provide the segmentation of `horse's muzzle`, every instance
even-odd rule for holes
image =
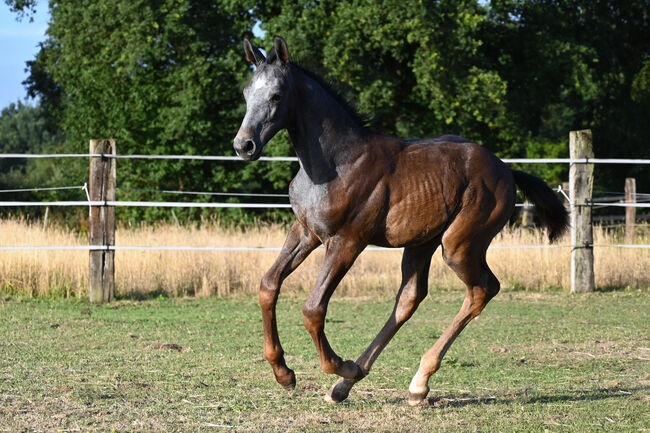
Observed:
[[[236,137],[234,140],[233,146],[236,152],[242,159],[247,160],[255,160],[259,158],[259,151],[261,147],[257,145],[252,138],[242,138]]]

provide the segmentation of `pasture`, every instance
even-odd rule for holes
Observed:
[[[297,372],[297,389],[290,395],[278,386],[262,354],[262,327],[256,296],[242,293],[225,297],[125,300],[97,307],[80,300],[51,300],[5,295],[0,299],[0,431],[335,431],[339,432],[366,431],[510,431],[533,432],[646,431],[650,428],[650,333],[650,294],[647,290],[625,289],[572,296],[554,291],[528,292],[506,288],[491,302],[481,316],[470,324],[449,351],[440,371],[432,378],[428,404],[413,408],[407,406],[407,387],[421,356],[452,319],[462,302],[463,291],[433,291],[380,357],[370,375],[353,389],[348,400],[336,406],[322,402],[323,395],[336,378],[321,373],[312,341],[303,327],[300,310],[304,296],[301,292],[282,296],[278,305],[279,328],[290,366]],[[372,297],[333,297],[326,325],[333,347],[344,356],[356,358],[375,335],[392,308],[392,294]]]

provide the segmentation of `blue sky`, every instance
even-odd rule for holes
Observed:
[[[26,79],[25,62],[33,59],[38,51],[38,43],[44,40],[49,17],[46,2],[39,2],[34,20],[31,24],[28,18],[24,18],[21,22],[16,20],[16,14],[11,12],[5,2],[0,2],[0,109],[18,100],[25,101],[27,92],[21,83]]]

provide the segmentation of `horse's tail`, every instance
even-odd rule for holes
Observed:
[[[542,225],[548,229],[549,240],[552,242],[562,235],[569,226],[569,218],[568,213],[563,204],[550,187],[544,181],[539,178],[524,172],[516,170],[512,170],[515,182],[524,196],[535,205],[536,214]]]

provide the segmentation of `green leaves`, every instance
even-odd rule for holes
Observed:
[[[251,29],[258,19],[267,34],[255,43],[270,49],[275,33],[287,38],[293,59],[334,82],[364,112],[373,114],[373,124],[381,131],[405,137],[457,134],[482,144],[503,157],[538,157],[567,156],[567,136],[570,129],[593,128],[598,157],[650,157],[647,139],[650,134],[650,44],[646,1],[576,0],[477,1],[365,0],[230,0],[214,3],[197,0],[122,0],[85,2],[66,0],[50,3],[51,15],[48,36],[36,58],[29,63],[28,94],[40,97],[39,118],[49,126],[58,127],[66,141],[57,148],[66,152],[85,151],[90,137],[118,137],[120,153],[215,154],[232,155],[232,140],[245,112],[241,89],[252,73],[240,47],[243,36],[252,37]],[[125,189],[179,189],[199,191],[285,192],[297,164],[240,163],[120,162],[118,185]],[[640,185],[650,183],[650,175],[641,169],[620,166],[599,168],[598,184],[611,190],[620,190],[624,177],[634,175]],[[266,146],[266,155],[292,155],[288,137],[283,133]],[[29,14],[37,4],[33,0],[4,0],[13,10]],[[553,183],[566,176],[561,169],[536,167],[537,172]],[[128,199],[163,199],[131,192]],[[166,217],[167,213],[151,210],[146,218]],[[140,218],[139,210],[127,210],[124,217]],[[201,211],[192,210],[181,214],[195,219]]]
[[[642,0],[627,2],[625,7],[614,1],[546,0],[441,1],[397,0],[373,1],[352,0],[312,2],[279,0],[265,3],[258,11],[268,35],[283,34],[302,63],[340,84],[345,94],[363,110],[374,115],[374,124],[384,132],[410,137],[439,135],[445,133],[459,134],[486,146],[503,157],[524,157],[528,152],[540,156],[567,156],[567,136],[570,129],[593,128],[598,156],[649,157],[650,149],[645,143],[650,132],[650,105],[648,88],[650,45],[648,38],[647,2]],[[630,167],[611,167],[597,181],[604,187],[619,189]],[[539,172],[555,182],[561,172],[550,168]]]
[[[117,137],[119,153],[232,155],[232,141],[244,112],[244,102],[240,90],[250,71],[241,54],[241,39],[254,25],[250,3],[243,1],[221,2],[218,7],[208,2],[188,0],[166,0],[161,2],[100,0],[80,6],[78,2],[67,0],[51,4],[51,21],[48,31],[49,39],[43,46],[37,60],[30,64],[31,75],[28,81],[33,94],[38,95],[65,134],[67,152],[85,151],[90,137]],[[241,163],[221,165],[213,162],[162,161],[150,162],[120,161],[118,185],[129,199],[166,199],[162,195],[138,194],[135,189],[206,191],[238,191],[259,192],[273,190],[275,186],[286,188],[287,181],[281,181],[275,170],[267,174],[260,164],[247,167]],[[121,210],[123,218],[141,219],[141,209]],[[146,218],[170,217],[169,212],[147,210]],[[189,218],[196,217],[200,209],[178,212]],[[239,180],[247,177],[256,181],[245,183]]]
[[[278,2],[283,12],[280,16],[261,10],[263,25],[268,34],[284,33],[302,63],[318,71],[324,71],[332,81],[340,83],[350,98],[356,101],[361,110],[373,114],[375,125],[385,132],[412,137],[456,133],[484,143],[492,143],[504,136],[512,136],[506,114],[507,108],[504,103],[507,85],[496,72],[485,68],[479,50],[482,45],[480,30],[487,20],[484,8],[472,1],[451,1],[431,2],[390,0],[381,2],[348,0],[337,2],[303,2],[303,8],[288,7],[287,2]]]

